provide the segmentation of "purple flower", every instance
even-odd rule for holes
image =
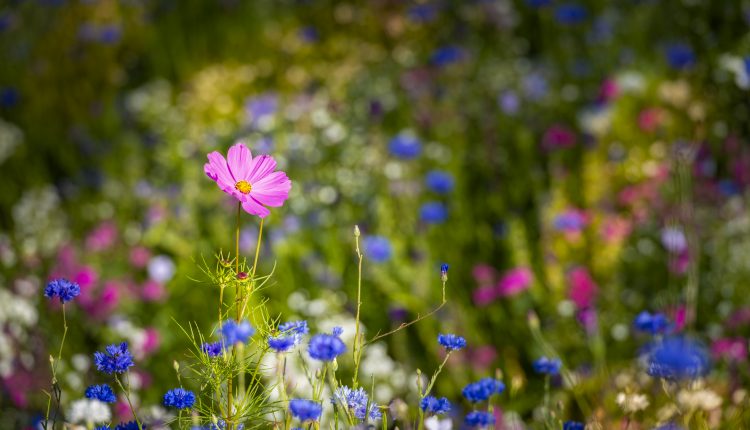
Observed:
[[[201,351],[205,353],[210,357],[216,357],[222,354],[222,347],[221,342],[216,342],[212,343],[204,343],[201,347]]]
[[[534,370],[538,373],[553,376],[558,374],[561,368],[562,364],[559,359],[552,359],[545,357],[541,357],[534,362],[533,365]]]
[[[70,281],[64,278],[59,278],[49,282],[45,288],[44,295],[49,298],[58,297],[61,303],[65,303],[72,300],[80,294],[80,286],[76,283]]]
[[[438,343],[444,347],[449,351],[459,350],[463,349],[466,345],[466,341],[463,337],[453,334],[438,334]]]
[[[343,341],[339,338],[340,331],[334,329],[333,334],[317,334],[311,338],[308,347],[308,354],[314,359],[322,361],[331,361],[346,351],[346,346]]]

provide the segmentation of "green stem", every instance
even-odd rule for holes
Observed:
[[[65,341],[68,329],[66,317],[65,307],[65,303],[62,303],[62,308],[63,322],[64,328],[63,335],[59,349],[58,353],[57,360],[51,363],[52,379],[52,393],[48,393],[48,401],[45,415],[44,426],[45,430],[48,428],[49,414],[51,406],[52,396],[56,391],[57,382],[57,378],[56,374],[58,365],[61,360],[61,356]],[[54,423],[56,417],[53,421],[53,429],[54,427]],[[50,355],[50,361],[52,358]]]
[[[137,424],[139,430],[142,430],[142,425],[140,421],[137,416],[136,412],[132,404],[130,396],[130,391],[129,370],[126,374],[127,384],[127,389],[125,389],[117,375],[114,376],[116,382],[120,388],[124,392],[127,402],[135,420]]]
[[[447,362],[449,358],[452,351],[449,350],[446,355],[444,359],[435,372],[431,378],[430,382],[426,388],[424,393],[420,392],[420,403],[423,398],[429,395],[439,374],[440,374],[444,366]],[[419,418],[418,429],[421,430],[424,428],[424,412],[421,407],[418,408]]]
[[[358,258],[358,269],[357,292],[357,306],[355,322],[355,334],[353,346],[353,350],[354,372],[352,382],[352,389],[358,389],[358,373],[361,357],[362,348],[361,344],[360,325],[361,292],[362,269],[363,255],[360,250],[359,243],[359,229],[355,227],[355,245]]]

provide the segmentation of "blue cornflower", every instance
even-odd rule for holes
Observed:
[[[95,399],[107,403],[113,403],[116,401],[116,397],[112,389],[109,385],[105,384],[99,385],[92,385],[88,387],[85,391],[85,397],[91,399]]]
[[[430,62],[436,66],[441,67],[460,62],[466,58],[466,51],[461,47],[453,45],[449,45],[441,47],[434,51],[431,57]]]
[[[369,236],[364,238],[363,244],[365,255],[377,263],[388,261],[392,255],[392,248],[389,240],[382,236]]]
[[[451,174],[443,171],[433,170],[426,174],[425,181],[426,186],[432,191],[439,194],[446,194],[452,191],[454,187],[454,179]]]
[[[425,3],[423,4],[416,4],[410,7],[407,12],[407,16],[410,21],[417,23],[423,23],[432,21],[436,18],[438,10],[438,5],[429,3]]]
[[[270,348],[278,353],[284,352],[288,351],[296,345],[295,337],[291,335],[281,335],[277,336],[269,336],[267,340]]]
[[[428,202],[423,204],[420,208],[420,220],[426,223],[431,224],[438,224],[442,223],[446,221],[448,217],[448,210],[444,204],[440,202]]]
[[[289,409],[293,416],[304,422],[307,421],[317,421],[322,413],[322,404],[310,400],[302,399],[293,399],[289,401]]]
[[[498,97],[497,102],[501,109],[506,115],[513,116],[519,111],[520,107],[520,99],[514,90],[508,90],[502,92]]]
[[[550,5],[552,0],[526,0],[527,4],[532,7],[541,7]]]
[[[551,359],[546,357],[542,357],[533,362],[533,367],[536,372],[542,374],[546,374],[552,376],[558,374],[561,368],[562,364],[559,359]]]
[[[222,324],[221,331],[226,345],[233,345],[236,343],[246,343],[251,336],[255,333],[255,330],[247,320],[243,320],[238,323],[231,319],[226,321]]]
[[[121,423],[116,426],[114,430],[138,430],[139,428],[138,423],[135,421],[128,421],[130,422]],[[141,428],[142,430],[146,430],[147,426],[143,423],[141,423]]]
[[[302,336],[309,333],[309,329],[307,321],[300,320],[298,321],[290,321],[279,325],[278,329],[281,334],[288,337],[292,337],[294,340],[294,345],[299,344],[302,340]]]
[[[654,430],[684,430],[684,428],[672,422],[665,424],[653,429]]]
[[[505,389],[505,385],[501,381],[488,377],[467,385],[462,391],[462,395],[468,400],[473,403],[478,403],[489,399],[493,395],[502,393]]]
[[[696,340],[685,336],[672,336],[656,341],[646,347],[647,373],[652,376],[672,380],[693,379],[705,375],[710,370],[710,366],[708,353],[703,344]]]
[[[683,70],[691,68],[696,63],[696,58],[692,47],[684,43],[672,43],[667,46],[665,50],[665,56],[668,63],[672,68],[679,70]]]
[[[95,430],[111,430],[111,428],[109,424],[104,424],[99,426],[98,426],[93,429]]]
[[[445,281],[447,278],[448,271],[449,269],[449,265],[446,263],[442,263],[440,267],[440,269],[441,277],[446,278]]]
[[[565,421],[563,425],[563,430],[585,430],[585,424],[580,422],[572,421]]]
[[[6,108],[10,108],[15,106],[19,103],[20,99],[20,94],[16,88],[10,87],[6,87],[1,89],[0,90],[0,107]],[[0,21],[2,18],[0,15]],[[0,23],[0,28],[2,25]]]
[[[377,420],[381,418],[382,414],[377,405],[369,402],[369,398],[365,390],[361,388],[354,390],[346,386],[341,386],[335,390],[334,394],[331,401],[334,405],[339,404],[353,413],[354,417],[360,420],[365,419],[368,414],[368,403],[369,405],[369,419],[373,420]]]
[[[212,343],[204,343],[201,347],[201,351],[205,353],[210,357],[216,357],[222,354],[222,346],[221,342],[216,342]]]
[[[479,411],[473,411],[466,415],[465,420],[465,424],[471,427],[484,427],[495,424],[495,417],[491,413]]]
[[[583,6],[578,4],[561,4],[555,10],[555,18],[559,24],[572,25],[578,24],[586,20],[588,13],[587,9]]]
[[[308,347],[308,354],[314,359],[322,361],[331,361],[346,351],[346,346],[339,336],[341,332],[335,328],[333,334],[317,334],[311,338]]]
[[[274,115],[278,109],[279,103],[278,96],[272,93],[268,93],[260,96],[248,99],[245,104],[245,109],[252,125],[258,125],[259,122]]]
[[[45,288],[44,295],[49,298],[58,297],[63,304],[77,297],[80,293],[80,289],[79,285],[64,278],[59,278],[49,282]]]
[[[446,348],[448,351],[459,350],[463,349],[466,345],[466,341],[463,337],[453,334],[439,334],[437,339],[439,344]]]
[[[211,424],[204,429],[208,430],[225,430],[227,426],[223,419],[219,419],[216,424]],[[243,430],[244,428],[244,424],[237,424],[236,429],[239,430]]]
[[[670,322],[664,314],[660,313],[652,314],[647,311],[643,311],[635,317],[634,324],[636,330],[648,333],[652,335],[661,334],[665,333],[670,327]]]
[[[166,407],[172,407],[178,409],[191,409],[196,401],[195,396],[193,392],[182,388],[175,388],[165,392],[163,399],[163,405]]]
[[[94,352],[94,362],[98,370],[107,374],[118,373],[123,373],[128,370],[128,368],[134,365],[133,357],[128,348],[127,342],[122,342],[120,345],[113,344],[106,347],[104,353],[100,352]]]
[[[422,399],[420,403],[420,407],[423,411],[427,413],[440,414],[444,414],[450,412],[451,408],[451,404],[446,397],[439,398],[432,396],[427,396]]]
[[[399,158],[408,160],[415,158],[420,155],[422,147],[420,140],[416,137],[410,134],[404,133],[400,133],[392,138],[389,143],[389,150],[391,154]]]

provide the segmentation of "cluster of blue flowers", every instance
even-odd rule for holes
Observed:
[[[644,311],[637,315],[634,321],[634,326],[636,330],[654,335],[658,334],[662,334],[668,331],[671,326],[670,322],[664,314],[660,313],[651,314],[648,311]]]
[[[166,407],[172,407],[178,409],[192,409],[196,399],[194,393],[188,390],[181,388],[176,388],[168,391],[164,394],[163,401],[163,405]]]
[[[201,351],[205,353],[210,357],[216,357],[222,354],[223,350],[221,342],[216,342],[212,343],[204,343],[201,347]]]
[[[477,403],[485,401],[495,394],[501,394],[505,389],[505,384],[496,379],[488,377],[467,385],[462,391],[462,395],[469,401],[473,403]]]
[[[647,373],[652,376],[670,380],[682,380],[698,378],[707,374],[710,369],[710,363],[708,351],[701,342],[686,336],[670,336],[661,340],[657,340],[646,346],[645,351],[647,362]]]
[[[373,420],[377,420],[381,418],[382,414],[380,410],[376,404],[370,403],[368,395],[362,387],[354,390],[346,386],[341,386],[335,391],[331,401],[335,405],[339,404],[343,407],[351,412],[356,419],[363,420],[369,415],[369,419]]]
[[[422,148],[422,144],[418,138],[412,135],[405,133],[400,133],[400,134],[392,138],[389,143],[389,150],[391,154],[399,158],[407,160],[415,158],[420,155]]]
[[[85,391],[85,397],[89,399],[93,399],[101,401],[107,403],[113,403],[116,401],[116,397],[112,389],[109,385],[105,384],[99,385],[92,385],[88,387]]]
[[[221,327],[221,332],[226,346],[237,344],[235,343],[246,343],[251,336],[255,333],[255,330],[247,320],[243,320],[238,323],[231,319],[224,322]]]
[[[308,354],[314,359],[322,361],[331,361],[346,351],[346,346],[339,336],[342,332],[341,328],[338,327],[334,329],[332,334],[317,334],[311,338],[308,347]]]
[[[446,350],[451,351],[455,351],[463,349],[466,345],[466,341],[463,337],[453,334],[439,334],[437,339],[439,344],[443,346]]]
[[[120,374],[126,372],[128,368],[134,365],[133,357],[128,348],[127,342],[123,342],[120,344],[115,344],[107,346],[104,353],[100,352],[94,352],[94,362],[98,370],[107,374]]]
[[[44,292],[45,296],[51,299],[57,297],[63,304],[72,300],[80,294],[80,286],[76,283],[70,281],[64,278],[60,278],[50,281],[47,285]]]
[[[451,174],[443,171],[434,170],[427,173],[425,177],[425,185],[433,192],[439,194],[446,194],[451,192],[454,187],[454,179]]]
[[[293,416],[303,422],[316,421],[319,419],[322,412],[322,406],[320,403],[305,399],[293,399],[289,401],[289,409]]]
[[[448,413],[451,409],[451,405],[447,398],[443,397],[439,398],[432,396],[426,396],[421,400],[420,404],[420,408],[425,412],[439,415]]]
[[[432,201],[423,204],[420,208],[420,220],[427,224],[440,224],[444,222],[448,219],[448,208],[442,202]]]
[[[580,422],[572,421],[567,421],[563,423],[563,430],[585,430],[585,424]]]
[[[559,374],[562,364],[560,359],[551,359],[546,357],[542,357],[533,362],[533,366],[534,370],[538,373],[547,375],[552,376]]]
[[[480,428],[486,427],[495,424],[495,417],[491,413],[480,411],[472,411],[466,415],[465,420],[465,424],[470,427],[473,428],[479,427]]]
[[[276,336],[268,336],[268,344],[270,348],[278,353],[286,352],[301,342],[304,335],[310,332],[306,321],[292,321],[279,325],[279,330],[280,334]]]

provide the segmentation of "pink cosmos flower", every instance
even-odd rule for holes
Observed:
[[[530,269],[525,267],[519,267],[510,270],[505,273],[497,285],[496,290],[499,296],[504,297],[513,296],[522,292],[529,288],[533,279],[533,275]]]
[[[739,338],[725,338],[717,339],[711,346],[711,352],[715,359],[725,359],[731,362],[743,362],[747,360],[748,354],[747,341],[743,338],[737,337]]]
[[[237,143],[229,149],[226,160],[217,150],[207,155],[209,162],[204,165],[204,171],[209,178],[215,181],[224,192],[231,195],[239,201],[246,212],[264,218],[271,213],[265,206],[280,207],[288,197],[291,186],[291,182],[283,171],[274,171],[277,164],[271,156],[263,155],[253,158],[249,149],[242,143]]]

